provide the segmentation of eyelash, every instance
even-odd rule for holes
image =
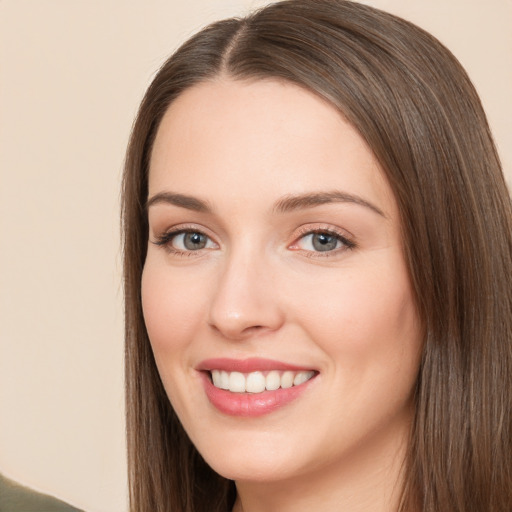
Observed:
[[[187,257],[191,257],[196,255],[195,253],[201,252],[201,250],[191,251],[193,250],[186,251],[180,250],[173,247],[171,243],[173,240],[175,238],[181,234],[191,233],[195,233],[203,235],[211,240],[211,238],[203,231],[192,226],[183,226],[176,229],[170,230],[159,235],[153,243],[158,246],[164,247],[167,251],[176,256]]]
[[[314,251],[302,249],[294,249],[300,251],[305,255],[312,258],[321,257],[329,257],[344,251],[357,248],[356,243],[352,240],[338,231],[332,228],[313,228],[304,227],[299,230],[299,232],[291,246],[297,245],[299,241],[307,236],[317,234],[324,234],[335,237],[343,246],[343,247],[328,251]],[[177,256],[186,257],[194,256],[198,253],[202,252],[203,249],[185,251],[174,248],[171,243],[174,238],[182,234],[191,233],[195,233],[203,235],[210,240],[212,239],[203,231],[192,226],[189,227],[185,226],[177,229],[168,231],[156,237],[156,240],[152,242],[156,245],[164,247],[172,254]]]
[[[297,245],[299,241],[307,236],[317,234],[324,234],[335,237],[344,246],[342,247],[328,251],[313,251],[302,249],[295,249],[300,251],[307,257],[315,258],[330,257],[346,251],[358,248],[355,242],[337,230],[330,227],[320,227],[316,228],[304,227],[299,229],[298,235],[292,245]]]

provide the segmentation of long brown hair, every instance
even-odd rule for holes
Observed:
[[[126,335],[126,384],[128,453],[131,511],[136,512],[206,512],[231,510],[235,495],[234,484],[215,473],[202,459],[182,429],[160,381],[143,320],[139,285],[147,248],[148,231],[145,207],[150,153],[158,126],[169,104],[185,89],[222,74],[238,79],[276,78],[293,82],[330,101],[361,134],[378,159],[393,190],[400,209],[405,255],[420,315],[425,329],[424,351],[416,391],[416,411],[405,465],[401,512],[503,512],[512,510],[512,206],[486,119],[475,89],[457,60],[437,40],[411,23],[364,5],[341,0],[288,0],[267,7],[243,19],[230,19],[213,24],[189,40],[163,65],[144,97],[133,130],[127,154],[123,186],[123,209]]]

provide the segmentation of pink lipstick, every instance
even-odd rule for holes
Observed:
[[[318,370],[267,359],[255,358],[241,360],[237,359],[218,358],[206,360],[200,363],[196,369],[201,372],[204,388],[209,401],[220,411],[229,415],[247,417],[255,417],[270,413],[292,402],[308,389],[314,379],[318,374]]]

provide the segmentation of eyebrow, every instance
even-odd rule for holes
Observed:
[[[274,211],[280,213],[285,213],[297,210],[311,208],[325,204],[336,203],[350,203],[365,207],[385,218],[387,217],[382,210],[370,202],[356,195],[340,191],[329,191],[327,192],[317,192],[298,195],[288,195],[278,200],[274,206]],[[168,192],[160,192],[148,199],[145,206],[146,210],[156,204],[169,204],[202,213],[211,213],[214,211],[207,202],[193,196],[183,194]]]
[[[381,216],[387,218],[385,214],[380,208],[368,201],[356,195],[340,191],[330,191],[326,192],[320,192],[286,196],[278,201],[275,205],[274,210],[281,213],[284,213],[300,209],[310,208],[326,204],[335,203],[350,203],[365,207],[371,210]]]
[[[212,209],[207,202],[192,196],[177,193],[167,192],[162,192],[154,195],[146,201],[145,209],[148,210],[152,205],[164,203],[165,204],[169,204],[191,210],[204,213],[211,213]]]

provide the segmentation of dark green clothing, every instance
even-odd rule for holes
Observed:
[[[10,480],[0,474],[0,512],[80,512],[79,510],[59,500],[50,496],[33,491]]]

